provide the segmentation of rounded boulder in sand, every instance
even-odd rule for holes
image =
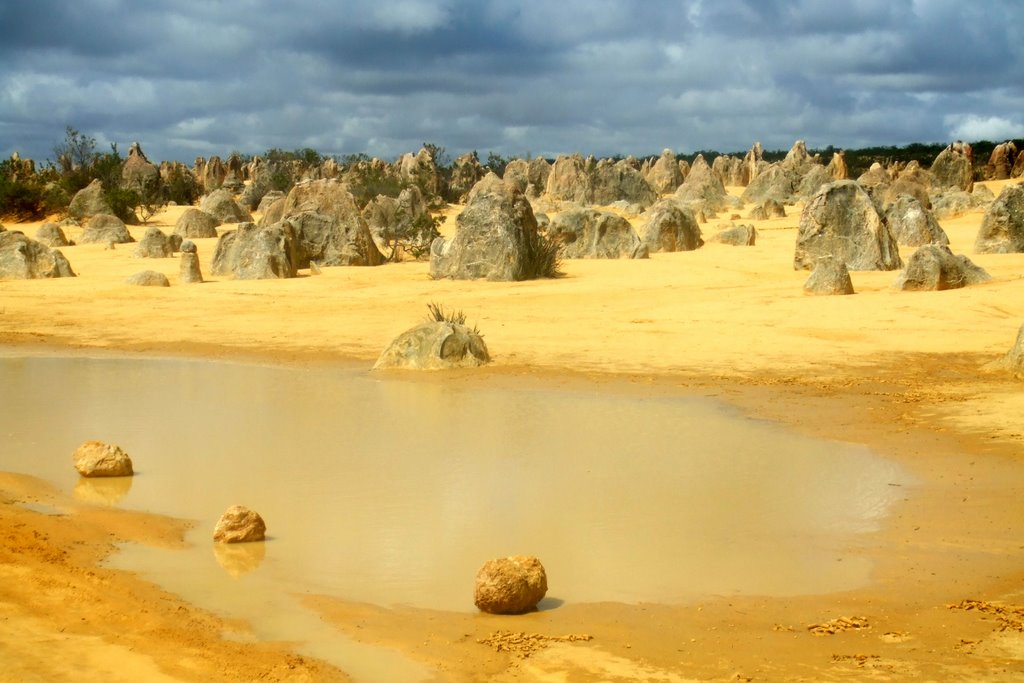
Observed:
[[[537,558],[532,556],[511,556],[487,561],[477,572],[475,584],[474,603],[481,611],[493,614],[520,614],[533,610],[547,592],[547,581],[545,569]]]
[[[83,477],[106,477],[129,476],[133,475],[133,468],[131,459],[120,447],[93,440],[82,443],[73,454],[73,460],[75,468]]]
[[[265,540],[266,525],[260,515],[254,511],[244,506],[234,505],[229,508],[218,521],[214,531],[213,540],[220,543],[238,543],[260,541]]]

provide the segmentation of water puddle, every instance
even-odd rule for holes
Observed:
[[[867,584],[872,565],[856,552],[858,535],[874,530],[911,481],[904,471],[860,446],[807,438],[701,398],[629,395],[544,386],[538,382],[418,381],[377,375],[355,368],[290,368],[180,360],[21,356],[0,358],[5,408],[0,413],[0,470],[29,473],[50,480],[82,500],[199,520],[188,551],[166,551],[130,545],[113,560],[117,566],[138,571],[200,605],[251,621],[254,637],[305,640],[312,650],[334,651],[338,638],[295,604],[295,594],[326,594],[357,602],[472,611],[472,578],[483,560],[510,554],[535,554],[547,567],[552,605],[562,601],[678,602],[729,594],[794,595],[844,591]],[[87,438],[117,443],[131,455],[138,473],[133,479],[81,480],[71,466],[71,452]],[[229,505],[238,503],[261,512],[271,539],[264,545],[215,549],[210,539],[215,521]],[[374,679],[378,653],[365,657],[364,680]],[[362,656],[353,642],[344,667]]]

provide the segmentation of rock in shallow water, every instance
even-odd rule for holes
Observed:
[[[244,506],[234,505],[229,508],[218,521],[214,531],[213,541],[223,543],[237,543],[259,541],[265,540],[266,525],[258,513]]]
[[[514,556],[487,561],[476,574],[474,604],[482,611],[493,614],[521,614],[534,609],[547,592],[546,572],[538,559],[532,556]]]
[[[80,445],[73,454],[73,460],[75,468],[82,476],[91,477],[131,476],[133,472],[132,460],[119,446],[106,444],[92,439]]]

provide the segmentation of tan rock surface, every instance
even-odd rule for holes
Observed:
[[[264,520],[258,513],[244,506],[235,505],[230,507],[225,511],[216,524],[213,536],[214,541],[220,543],[238,543],[264,541],[265,537],[266,527]]]
[[[513,556],[486,561],[476,575],[474,591],[474,603],[481,611],[493,614],[521,614],[534,609],[547,592],[547,579],[544,567],[535,556]]]
[[[99,441],[91,440],[85,442],[77,448],[73,454],[74,466],[81,475],[87,477],[108,477],[131,476],[133,472],[133,466],[130,457],[119,446],[107,444]]]

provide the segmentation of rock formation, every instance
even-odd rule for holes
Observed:
[[[264,521],[258,513],[246,507],[238,505],[233,505],[226,510],[216,524],[213,536],[214,541],[220,543],[230,543],[257,542],[265,540],[266,526]]]
[[[133,467],[131,459],[120,447],[103,443],[99,441],[91,440],[83,443],[73,453],[73,461],[75,468],[82,476],[91,477],[131,476],[133,472]]]
[[[745,169],[744,160],[727,155],[720,155],[714,159],[712,166],[712,170],[719,178],[724,186],[742,186],[744,183]]]
[[[173,245],[168,236],[156,227],[148,227],[142,239],[138,243],[134,252],[134,256],[138,258],[167,258],[172,256],[174,251]]]
[[[252,223],[240,223],[236,229],[220,235],[213,258],[212,269],[214,275],[231,276],[237,279],[266,279],[295,277],[297,273],[298,247],[295,231],[289,223],[282,223],[258,227]]]
[[[33,279],[67,277],[74,277],[75,275],[68,261],[59,250],[49,248],[45,244],[29,238],[19,231],[0,231],[0,280],[13,279]]]
[[[346,185],[337,178],[299,182],[288,194],[281,209],[281,222],[291,225],[297,239],[297,268],[307,268],[312,260],[323,266],[376,266],[384,263],[385,259],[376,245],[368,227]]]
[[[635,258],[646,256],[647,250],[641,250],[641,242],[636,232],[628,221],[618,215],[589,208],[581,208],[564,212],[551,221],[548,231],[548,236],[560,245],[563,258]]]
[[[732,246],[754,246],[756,241],[757,231],[752,225],[743,224],[730,227],[718,233],[712,237],[713,241]]]
[[[273,205],[280,200],[282,200],[287,196],[284,192],[277,190],[270,190],[262,197],[256,209],[256,212],[261,214],[266,214],[272,205]]]
[[[649,206],[657,200],[657,194],[639,171],[626,160],[614,161],[608,159],[598,162],[591,176],[591,202],[600,205],[608,205],[618,201],[624,201],[644,207]]]
[[[203,283],[203,278],[201,273],[197,247],[191,240],[184,240],[181,245],[181,253],[179,267],[179,282],[182,284]]]
[[[939,153],[933,162],[930,171],[937,187],[942,188],[950,187],[969,192],[973,187],[973,155],[970,145],[958,141],[951,144]]]
[[[89,185],[76,193],[69,204],[67,211],[70,217],[82,220],[103,214],[112,214],[113,211],[105,197],[102,182],[98,179],[94,179]]]
[[[696,203],[713,211],[721,210],[728,206],[727,193],[720,179],[714,173],[702,155],[698,155],[691,166],[686,178],[673,195],[676,200],[685,203]]]
[[[1024,253],[1024,183],[1006,186],[985,213],[975,244],[975,252],[980,253]]]
[[[448,369],[460,367],[474,367],[490,362],[489,353],[481,335],[477,330],[462,323],[446,320],[431,320],[419,324],[403,333],[390,343],[374,365],[374,369],[400,368],[405,369]]]
[[[160,181],[160,173],[158,168],[147,159],[138,142],[133,142],[129,150],[128,156],[122,167],[121,178],[121,184],[124,189],[140,192],[146,190],[155,190]]]
[[[174,233],[188,239],[213,238],[219,236],[216,229],[222,222],[212,215],[200,209],[193,207],[188,207],[180,216],[175,224]]]
[[[62,228],[58,225],[52,222],[48,222],[41,225],[36,234],[36,240],[45,245],[52,248],[71,246],[72,243],[68,240]]]
[[[682,207],[673,200],[666,199],[658,202],[646,212],[646,223],[643,233],[643,242],[649,253],[685,251],[695,250],[704,244],[700,228],[692,211]]]
[[[991,279],[988,273],[969,260],[966,256],[953,254],[947,245],[930,244],[921,247],[914,252],[909,259],[906,267],[895,283],[896,288],[907,291],[936,290],[955,289],[987,281]]]
[[[949,243],[948,237],[935,218],[931,211],[926,208],[915,198],[909,195],[901,195],[888,209],[885,215],[892,234],[899,245],[914,246],[921,246],[927,244],[937,244],[944,245]]]
[[[502,181],[494,173],[490,173],[470,191],[465,209],[457,216],[457,231],[451,239],[436,238],[431,247],[430,272],[432,278],[481,279],[505,281],[516,281],[548,276],[549,271],[533,211],[525,195]]]
[[[475,184],[486,175],[487,171],[480,163],[478,156],[475,152],[465,154],[457,158],[453,163],[451,171],[451,178],[449,182],[450,196],[456,198],[460,203],[465,201],[465,197]]]
[[[673,193],[682,183],[684,179],[674,152],[670,149],[664,149],[660,156],[651,167],[645,177],[656,193],[661,194]]]
[[[559,201],[567,201],[582,204],[592,203],[592,187],[588,162],[578,154],[568,156],[558,156],[549,174],[545,188],[545,193],[549,199]]]
[[[146,270],[134,274],[128,277],[125,281],[126,284],[137,286],[158,287],[169,287],[170,283],[167,277],[162,273],[151,270]]]
[[[547,592],[547,580],[544,568],[538,559],[532,556],[513,556],[488,561],[478,571],[475,582],[474,603],[483,612],[494,614],[520,614],[533,610]]]
[[[845,158],[845,153],[842,149],[833,153],[833,156],[826,170],[833,180],[844,180],[849,178],[849,173]]]
[[[865,190],[857,182],[846,180],[830,184],[821,189],[808,203],[801,214],[794,259],[794,269],[812,269],[820,257],[829,256],[842,260],[849,270],[896,270],[902,266],[896,242],[889,230],[888,225]]]
[[[221,188],[211,192],[201,200],[199,209],[209,214],[222,223],[230,223],[251,222],[253,219],[250,213],[238,204],[227,189]]]
[[[1007,141],[995,146],[990,156],[986,169],[986,177],[991,180],[998,180],[1010,178],[1018,153],[1017,147],[1013,141]]]
[[[818,259],[811,274],[804,285],[804,292],[813,295],[847,295],[854,294],[853,284],[848,270],[844,262],[840,259],[829,257],[823,257]]]
[[[80,239],[81,244],[98,243],[130,243],[134,241],[123,221],[115,216],[107,214],[95,214],[88,222]]]
[[[379,195],[365,206],[361,214],[379,251],[392,260],[397,260],[406,254],[416,259],[429,257],[429,250],[433,240],[440,236],[428,210],[427,204],[418,187],[413,185],[403,189],[397,198]]]

